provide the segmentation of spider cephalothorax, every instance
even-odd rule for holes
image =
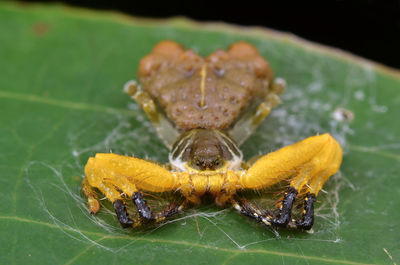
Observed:
[[[314,136],[261,157],[252,164],[242,162],[242,154],[238,147],[262,121],[277,103],[285,85],[282,79],[274,79],[268,64],[253,46],[244,42],[235,43],[226,51],[219,50],[204,58],[172,41],[164,41],[155,46],[152,52],[140,61],[139,76],[143,89],[132,80],[125,85],[125,91],[135,99],[150,118],[159,134],[171,151],[169,156],[170,164],[167,168],[142,159],[114,154],[98,154],[87,161],[82,188],[88,200],[89,210],[94,214],[100,209],[95,188],[105,195],[113,204],[122,227],[130,227],[149,222],[158,222],[179,212],[189,204],[198,204],[205,193],[215,197],[215,202],[221,206],[229,204],[242,213],[268,225],[287,227],[295,227],[308,230],[312,227],[314,220],[314,204],[317,195],[326,181],[339,170],[342,159],[342,150],[337,141],[328,134]],[[262,210],[245,200],[238,200],[235,193],[240,190],[257,190],[269,187],[282,181],[287,181],[291,184],[284,196],[277,213]],[[169,191],[179,191],[185,199],[182,204],[172,204],[160,212],[152,212],[142,195],[142,191],[159,193]],[[305,194],[302,219],[296,221],[290,218],[294,202],[299,193]],[[132,200],[138,210],[139,218],[133,218],[129,216],[125,205],[128,200]]]
[[[242,161],[242,153],[233,141],[226,135],[222,132],[217,130],[193,129],[183,134],[174,145],[169,157],[172,168],[179,171],[187,171],[191,169],[200,171],[209,170],[219,171],[223,168],[232,170],[239,169]]]

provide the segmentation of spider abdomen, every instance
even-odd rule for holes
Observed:
[[[179,129],[186,130],[199,128],[210,129],[227,129],[247,107],[264,98],[269,92],[273,74],[267,61],[262,57],[254,46],[248,43],[242,42],[235,43],[226,51],[218,50],[206,57],[199,56],[192,50],[186,50],[180,45],[171,41],[164,41],[155,46],[150,54],[146,56],[141,60],[139,68],[139,79],[144,89],[165,111],[167,115]]]

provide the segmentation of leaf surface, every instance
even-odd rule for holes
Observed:
[[[305,42],[292,36],[261,29],[236,27],[220,24],[198,24],[182,19],[155,21],[135,19],[116,14],[77,10],[60,6],[0,4],[0,201],[0,264],[296,264],[393,264],[400,261],[399,211],[400,207],[400,125],[400,73],[341,52]],[[286,78],[288,88],[282,98],[284,103],[274,110],[243,147],[246,158],[271,151],[317,133],[330,132],[339,140],[345,151],[341,172],[329,180],[318,200],[314,233],[281,230],[275,231],[249,220],[230,209],[223,209],[209,205],[190,210],[179,218],[158,227],[135,231],[121,230],[113,213],[105,208],[95,216],[89,216],[80,187],[84,163],[97,152],[114,152],[167,162],[168,153],[143,113],[121,90],[125,82],[135,78],[138,62],[158,41],[171,38],[204,55],[239,40],[246,40],[257,46],[277,75]],[[342,108],[355,115],[352,122],[338,121]]]

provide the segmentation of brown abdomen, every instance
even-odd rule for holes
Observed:
[[[261,100],[267,95],[269,85],[273,78],[273,74],[267,62],[261,57],[256,48],[245,42],[234,43],[227,51],[217,50],[204,59],[191,50],[186,50],[176,42],[164,41],[156,45],[150,54],[146,56],[141,60],[139,68],[139,79],[144,90],[148,92],[165,111],[168,117],[181,129],[186,130],[198,128],[211,129],[227,129],[235,120],[249,105]]]

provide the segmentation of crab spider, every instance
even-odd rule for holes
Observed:
[[[316,198],[324,183],[339,170],[342,159],[342,149],[336,140],[328,133],[311,137],[263,156],[250,166],[244,166],[242,153],[238,147],[252,132],[279,102],[279,95],[283,92],[285,84],[281,78],[274,79],[268,64],[253,46],[244,42],[235,43],[226,51],[219,50],[204,58],[172,41],[164,41],[155,46],[151,54],[142,59],[139,68],[139,77],[144,89],[132,81],[128,82],[124,89],[142,108],[154,125],[159,134],[171,151],[169,157],[170,169],[142,159],[109,153],[100,153],[89,159],[85,167],[85,177],[82,184],[82,190],[87,198],[90,212],[94,214],[100,209],[96,189],[105,195],[113,204],[120,224],[124,227],[132,227],[151,222],[159,222],[181,211],[190,204],[199,204],[204,194],[209,194],[215,198],[215,203],[220,206],[231,205],[241,213],[270,226],[291,227],[307,230],[311,228],[314,222],[314,205]],[[285,194],[277,214],[261,209],[247,201],[237,199],[237,191],[265,189],[282,181],[288,181],[290,185]],[[161,212],[153,212],[144,200],[142,192],[162,193],[169,191],[179,192],[185,199],[182,204],[171,204]],[[303,214],[299,220],[292,220],[291,215],[294,202],[298,193],[304,193]],[[132,200],[138,211],[139,218],[130,217],[125,206],[126,200]]]

